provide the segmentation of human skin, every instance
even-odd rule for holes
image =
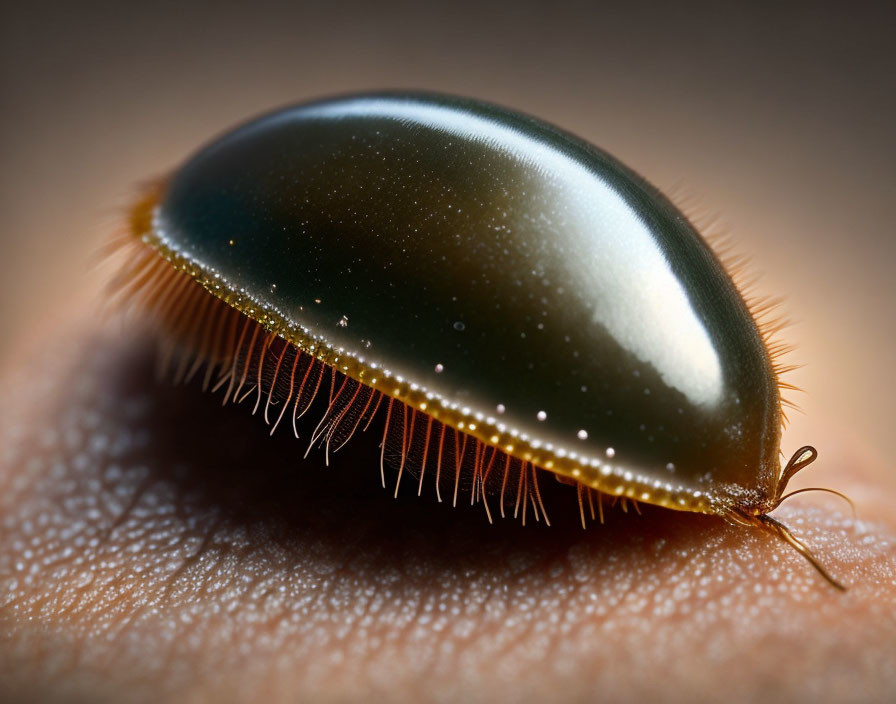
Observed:
[[[428,482],[418,499],[415,481],[406,481],[397,500],[379,485],[377,438],[371,433],[352,441],[325,469],[319,452],[302,461],[306,442],[279,431],[273,438],[248,404],[226,407],[195,384],[177,387],[153,378],[152,340],[135,320],[103,326],[87,317],[51,337],[5,371],[0,426],[0,671],[3,700],[100,701],[308,700],[469,701],[886,701],[896,693],[896,523],[891,513],[894,489],[886,474],[839,444],[835,434],[819,428],[820,468],[813,480],[849,493],[857,503],[858,521],[838,499],[820,494],[797,497],[775,512],[849,588],[844,594],[831,587],[801,557],[768,534],[729,525],[717,518],[643,507],[643,515],[610,511],[606,524],[580,528],[574,492],[559,484],[545,488],[553,526],[504,520],[489,526],[481,507],[439,505]],[[824,467],[825,450],[852,460],[838,467]]]

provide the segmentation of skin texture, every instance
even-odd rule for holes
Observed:
[[[642,516],[612,512],[606,526],[581,530],[572,496],[559,484],[548,498],[553,528],[505,521],[489,527],[479,507],[453,509],[411,489],[394,500],[379,485],[374,436],[353,441],[328,469],[286,432],[274,435],[244,407],[226,407],[194,386],[176,388],[153,381],[152,340],[127,332],[78,320],[4,373],[0,473],[0,693],[4,699],[178,701],[230,700],[337,701],[366,697],[394,701],[593,700],[636,701],[661,695],[665,700],[790,701],[885,701],[896,692],[896,532],[891,515],[893,490],[859,462],[816,472],[811,481],[843,489],[856,500],[861,521],[826,496],[800,497],[776,512],[851,589],[844,595],[831,588],[797,555],[769,537],[702,516],[647,509]]]

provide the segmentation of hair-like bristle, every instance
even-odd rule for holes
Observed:
[[[253,414],[260,414],[273,432],[284,423],[300,438],[299,421],[314,405],[324,410],[308,436],[305,457],[315,448],[322,448],[326,462],[358,432],[364,432],[380,417],[382,421],[380,469],[383,487],[387,485],[386,467],[395,470],[394,491],[396,496],[405,473],[416,477],[418,495],[423,492],[424,480],[432,480],[438,502],[447,499],[454,505],[468,497],[471,504],[481,503],[488,518],[512,516],[525,524],[530,514],[537,521],[550,525],[540,482],[558,478],[554,474],[508,454],[345,375],[283,339],[207,291],[187,273],[179,271],[150,246],[132,238],[116,245],[125,262],[112,283],[112,298],[122,307],[140,310],[159,332],[158,374],[185,384],[202,373],[202,387],[222,395],[222,404],[251,402]],[[588,519],[604,521],[604,503],[627,510],[634,500],[606,495],[571,480],[561,480],[576,485],[580,518],[584,528]]]
[[[720,222],[717,215],[702,212],[698,197],[678,186],[672,200],[694,226],[719,260],[734,285],[743,298],[758,329],[769,358],[777,386],[780,404],[782,427],[786,429],[789,422],[786,409],[803,410],[783,392],[805,392],[801,388],[782,380],[782,376],[802,367],[797,364],[784,364],[782,360],[795,350],[797,346],[784,342],[780,336],[781,332],[792,324],[791,319],[779,311],[784,300],[778,297],[759,295],[754,291],[761,275],[750,266],[750,258],[736,251],[736,243],[727,230]]]

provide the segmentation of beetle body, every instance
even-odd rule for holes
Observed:
[[[330,409],[312,438],[330,443],[337,429],[373,416],[385,397],[386,427],[399,435],[401,469],[414,452],[420,474],[447,452],[458,476],[464,463],[473,466],[474,490],[483,492],[492,467],[520,466],[520,487],[530,471],[537,492],[536,468],[597,492],[676,509],[716,514],[753,524],[779,502],[781,402],[776,371],[764,334],[725,268],[685,216],[653,186],[607,153],[551,125],[490,104],[439,95],[406,93],[350,96],[290,107],[249,122],[204,146],[134,211],[132,231],[190,279],[243,316],[212,331],[237,349],[223,363],[215,343],[200,342],[199,357],[220,365],[228,396],[237,397],[245,382],[256,380],[258,409],[263,390],[285,411],[295,397],[293,419],[307,408],[302,395],[320,389],[325,369],[330,369]]]

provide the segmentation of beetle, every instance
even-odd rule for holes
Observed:
[[[798,550],[832,585],[842,588],[799,540],[769,514],[783,499],[788,480],[817,457],[812,447],[800,448],[782,470],[779,463],[782,420],[781,365],[771,339],[778,325],[761,325],[721,261],[687,217],[659,190],[605,151],[538,119],[473,99],[424,93],[375,93],[332,98],[281,109],[246,123],[208,143],[134,205],[125,239],[131,255],[117,283],[123,299],[138,299],[163,323],[176,378],[189,378],[204,368],[204,385],[224,390],[224,401],[250,398],[269,424],[296,423],[321,393],[328,403],[308,443],[335,450],[378,417],[385,417],[379,470],[395,465],[398,484],[405,473],[434,477],[437,493],[468,491],[492,517],[492,507],[547,519],[538,480],[546,472],[577,488],[581,519],[605,500],[654,504],[670,509],[705,513],[772,532]]]

